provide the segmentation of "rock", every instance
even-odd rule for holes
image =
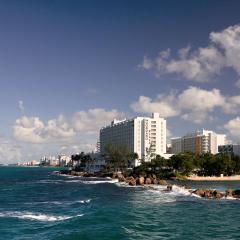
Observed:
[[[135,180],[132,176],[125,178],[125,182],[129,184],[129,182]]]
[[[124,182],[125,180],[125,178],[123,174],[121,173],[117,173],[117,178],[119,181],[120,182]]]
[[[141,176],[141,178],[140,176],[137,180],[137,184],[140,185],[144,185],[145,179],[145,178]]]
[[[204,195],[205,198],[212,198],[213,196],[213,192],[210,190],[205,190]]]
[[[216,189],[213,193],[213,196],[217,199],[218,199],[222,198],[222,194],[218,191]]]
[[[233,197],[238,198],[240,198],[240,190],[238,189],[239,190],[234,190],[232,193]]]
[[[225,196],[228,197],[233,197],[233,190],[230,188],[228,188],[225,192]]]
[[[151,178],[146,178],[145,180],[145,184],[152,184],[152,182]]]
[[[193,194],[195,194],[199,196],[204,197],[205,193],[205,190],[201,189],[196,189],[198,190],[193,191]]]
[[[133,177],[129,182],[129,185],[132,186],[136,186],[136,181]]]
[[[156,179],[153,179],[152,182],[152,184],[156,184],[155,185],[159,183],[160,182]]]
[[[118,173],[117,172],[113,172],[112,175],[113,180],[114,179],[118,178]]]
[[[172,191],[172,186],[170,185],[167,186],[167,191]]]
[[[164,180],[159,180],[158,184],[161,185],[168,185],[168,183]]]

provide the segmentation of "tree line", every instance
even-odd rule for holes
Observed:
[[[119,171],[126,172],[129,168],[133,168],[133,172],[139,173],[150,172],[156,173],[159,177],[180,176],[188,176],[193,173],[202,176],[220,176],[221,174],[229,176],[237,174],[240,174],[240,157],[236,155],[218,154],[215,155],[210,153],[206,153],[198,155],[190,152],[186,152],[173,155],[170,159],[166,159],[158,155],[153,156],[150,161],[146,162],[142,161],[142,164],[139,166],[134,168],[134,161],[139,158],[138,154],[130,151],[126,146],[115,146],[112,144],[108,144],[105,149],[105,153],[101,156],[105,159],[105,171]],[[88,154],[81,152],[80,154],[72,155],[72,162],[79,170],[83,170],[87,164],[93,164],[95,160]]]

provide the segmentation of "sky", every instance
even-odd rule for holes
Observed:
[[[239,143],[240,137],[240,2],[236,0],[168,1],[144,1],[140,0],[126,1],[89,0],[83,1],[68,0],[28,1],[2,0],[0,4],[0,163],[8,163],[38,160],[45,155],[69,154],[83,151],[87,152],[94,149],[101,127],[109,124],[113,118],[131,118],[135,116],[148,116],[153,112],[159,112],[161,116],[167,119],[168,138],[180,136],[192,131],[203,128],[226,134],[229,142]]]

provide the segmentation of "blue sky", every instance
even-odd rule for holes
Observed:
[[[240,5],[239,1],[126,1],[47,1],[0,1],[0,107],[1,111],[0,126],[0,162],[9,161],[39,159],[43,154],[72,153],[82,150],[87,151],[94,147],[100,126],[108,124],[113,117],[130,117],[138,115],[149,115],[151,111],[158,111],[168,122],[169,136],[179,136],[196,129],[207,128],[226,134],[234,142],[240,141],[240,80],[240,21],[239,17]]]

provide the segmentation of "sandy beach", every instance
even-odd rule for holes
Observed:
[[[236,175],[232,176],[219,176],[221,177],[213,176],[191,176],[187,177],[188,180],[195,181],[240,181],[240,175]]]

